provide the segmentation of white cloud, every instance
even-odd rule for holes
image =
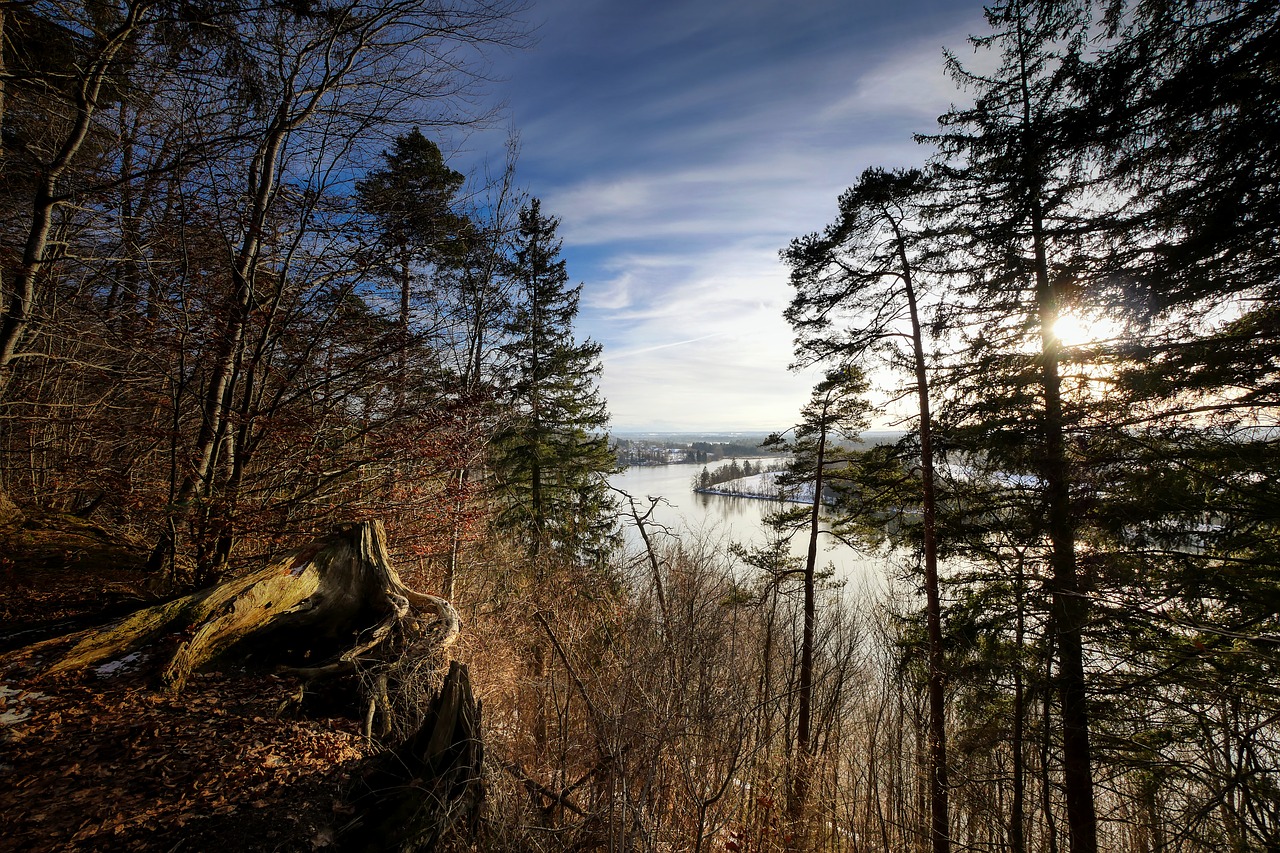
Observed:
[[[628,350],[615,351],[605,355],[603,360],[606,362],[649,354],[661,350],[701,343],[729,333],[726,332],[717,332],[688,339],[660,343],[642,346]]]
[[[559,217],[570,276],[585,283],[578,331],[605,345],[603,387],[618,428],[777,428],[789,425],[808,396],[814,377],[790,374],[792,332],[780,315],[791,297],[786,271],[776,255],[791,239],[821,228],[834,216],[837,196],[867,167],[919,165],[928,154],[910,135],[933,130],[933,118],[964,97],[942,73],[942,46],[965,52],[965,34],[981,24],[981,5],[902,0],[891,9],[871,0],[816,0],[803,4],[761,0],[632,6],[548,0],[543,59],[534,52],[511,75],[518,91],[510,96],[523,142],[521,174],[547,211]]]
[[[947,37],[930,37],[905,46],[888,56],[879,64],[861,74],[851,87],[848,95],[832,102],[823,109],[819,117],[821,122],[835,122],[849,119],[882,116],[919,121],[922,125],[919,130],[930,131],[932,121],[950,108],[952,104],[967,100],[966,96],[945,73],[943,48],[947,47],[969,59],[968,52],[959,49],[965,42],[965,30],[956,30]],[[988,59],[985,53],[971,58],[976,68],[985,68]]]
[[[582,299],[582,303],[585,307],[598,310],[618,311],[629,306],[632,302],[631,289],[629,281],[630,276],[624,276],[603,284],[594,285],[591,290],[585,293]]]
[[[628,266],[628,286],[635,294],[634,304],[614,311],[592,300],[579,319],[582,332],[605,344],[603,388],[616,424],[627,429],[658,428],[662,424],[700,428],[728,427],[766,429],[788,425],[807,395],[810,381],[786,370],[791,359],[790,332],[780,314],[789,296],[785,273],[772,251],[745,243],[724,246],[692,257],[681,255],[624,256],[617,261]]]

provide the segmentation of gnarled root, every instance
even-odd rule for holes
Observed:
[[[351,795],[360,816],[341,833],[344,846],[352,851],[431,850],[455,834],[465,835],[473,828],[484,793],[482,777],[481,703],[473,696],[467,666],[454,661],[416,729],[396,748],[383,753],[360,779]]]

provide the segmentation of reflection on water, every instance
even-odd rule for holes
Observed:
[[[650,525],[650,534],[661,526],[678,535],[708,538],[712,541],[741,543],[748,546],[765,544],[769,534],[764,522],[766,516],[779,510],[784,505],[774,501],[718,495],[698,494],[693,491],[691,480],[703,470],[703,464],[678,464],[663,466],[633,467],[611,478],[611,484],[636,499],[637,507],[642,513],[649,508],[649,497],[665,499],[654,509]],[[879,586],[887,571],[883,560],[873,555],[860,553],[842,545],[830,548],[834,540],[824,536],[820,545],[819,561],[823,564],[834,562],[838,576]],[[640,548],[640,539],[628,515],[623,517],[623,525],[629,547]],[[805,557],[808,541],[802,532],[791,541],[791,552],[798,557]]]

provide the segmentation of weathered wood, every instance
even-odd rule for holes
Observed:
[[[51,675],[75,671],[134,651],[164,636],[182,636],[162,668],[161,678],[168,690],[180,691],[192,671],[244,640],[280,629],[302,629],[329,640],[364,632],[365,639],[329,665],[297,672],[313,677],[347,669],[398,634],[417,650],[449,648],[459,634],[460,622],[454,609],[446,600],[409,589],[389,562],[382,523],[376,521],[342,526],[328,536],[276,560],[258,572],[179,599],[139,611],[111,625],[52,640],[16,652],[13,656],[28,659],[73,642],[74,646],[47,665]]]
[[[435,851],[447,839],[465,838],[475,826],[484,792],[482,777],[481,705],[473,693],[466,667],[453,660],[443,681],[439,675],[461,627],[456,611],[446,600],[407,588],[389,561],[381,522],[347,525],[245,577],[135,613],[111,625],[30,646],[8,655],[8,659],[42,666],[47,674],[71,673],[143,648],[171,649],[161,663],[161,679],[168,690],[180,691],[195,668],[251,640],[255,655],[278,640],[314,642],[312,648],[341,649],[335,639],[350,647],[318,666],[291,671],[308,678],[354,672],[366,707],[365,726],[371,736],[380,711],[379,741],[391,745],[372,760],[351,797],[358,815],[340,839],[345,849],[375,851]]]

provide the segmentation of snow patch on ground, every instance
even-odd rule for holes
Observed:
[[[138,663],[145,659],[144,653],[140,652],[133,652],[123,657],[98,666],[94,668],[94,673],[99,677],[109,677],[115,674],[131,669]]]
[[[9,726],[30,718],[35,711],[32,703],[45,700],[50,697],[36,691],[12,688],[7,685],[0,684],[0,726]]]

